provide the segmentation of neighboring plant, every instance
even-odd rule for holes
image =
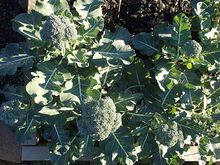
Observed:
[[[102,0],[78,0],[74,3],[75,11],[70,11],[68,4],[65,0],[39,0],[31,13],[17,15],[13,21],[13,29],[25,37],[27,42],[8,44],[0,53],[0,73],[2,77],[9,75],[20,76],[24,78],[23,86],[16,86],[12,84],[7,84],[0,90],[5,96],[6,101],[0,106],[0,119],[10,125],[14,125],[17,130],[17,138],[19,142],[26,140],[37,131],[48,143],[50,154],[53,164],[66,164],[73,163],[83,157],[92,157],[98,160],[103,164],[133,164],[139,160],[149,160],[155,164],[182,164],[182,153],[188,150],[191,145],[196,143],[199,147],[201,163],[219,158],[219,150],[216,146],[220,141],[220,124],[219,120],[220,112],[220,76],[219,71],[220,67],[219,28],[217,22],[220,18],[217,12],[220,4],[215,1],[192,1],[193,16],[188,17],[182,13],[174,16],[172,24],[165,23],[157,25],[151,33],[142,32],[133,36],[124,28],[116,27],[114,33],[104,29],[104,21],[102,13]],[[218,32],[211,36],[212,27]],[[210,20],[208,28],[205,28],[206,22]],[[191,35],[192,31],[199,36],[195,37]]]
[[[183,46],[182,50],[185,55],[190,56],[194,56],[198,57],[202,51],[202,47],[201,46],[197,41],[193,40],[190,40],[186,42]]]

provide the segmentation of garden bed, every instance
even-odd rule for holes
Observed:
[[[17,131],[17,136],[1,123],[2,137],[9,140],[1,144],[6,154],[0,153],[0,158],[7,161],[14,158],[14,162],[29,161],[50,161],[55,164],[66,164],[78,161],[97,161],[110,164],[143,164],[151,162],[155,164],[181,164],[185,162],[218,162],[220,157],[219,115],[220,83],[219,63],[220,59],[219,40],[220,2],[207,2],[180,0],[169,1],[163,0],[157,1],[105,0],[102,4],[100,0],[83,1],[79,0],[71,0],[39,1],[29,0],[28,13],[17,15],[13,20],[13,29],[27,39],[12,36],[7,42],[5,36],[0,36],[2,45],[8,45],[0,52],[0,92],[1,96],[0,119]],[[8,44],[8,42],[20,42],[18,43]],[[14,147],[13,153],[8,152]],[[5,30],[10,30],[4,25]],[[42,143],[38,144],[38,138]],[[22,10],[14,11],[18,13]],[[21,145],[17,144],[17,139]]]

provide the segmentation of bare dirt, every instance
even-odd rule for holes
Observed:
[[[189,15],[190,15],[191,11],[190,1],[188,0],[121,0],[121,4],[120,2],[119,4],[120,0],[105,0],[104,2],[103,11],[106,15],[105,17],[106,27],[112,29],[117,25],[121,25],[128,29],[131,33],[137,33],[143,31],[147,32],[152,31],[153,28],[156,24],[164,22],[171,22],[173,17],[178,13],[183,12]]]
[[[25,12],[20,6],[18,2],[18,0],[0,0],[0,37],[0,48],[6,47],[4,46],[7,44],[13,42],[18,42],[23,40],[25,39],[18,34],[16,33],[12,30],[12,24],[11,20],[18,14],[24,12]]]
[[[178,13],[183,12],[190,16],[191,10],[190,0],[104,0],[103,9],[103,13],[105,16],[105,28],[113,30],[118,25],[122,26],[128,29],[130,33],[137,33],[143,31],[148,32],[152,31],[153,27],[159,23],[166,22],[171,22],[173,17]],[[71,7],[75,0],[68,0]],[[73,6],[71,10],[74,10]]]

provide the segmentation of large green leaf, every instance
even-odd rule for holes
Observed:
[[[139,136],[138,141],[139,146],[140,144],[141,150],[138,154],[138,157],[141,159],[148,158],[155,149],[156,147],[154,139],[154,135],[153,135],[150,132],[144,133]],[[146,128],[145,128],[146,130],[148,129]],[[144,130],[143,132],[145,132]]]
[[[125,44],[123,40],[117,40],[112,43],[107,43],[101,46],[94,50],[93,49],[94,53],[93,60],[97,65],[107,65],[105,64],[114,65],[123,65],[121,64],[130,65],[133,60],[134,55],[135,57],[135,52],[130,46]]]
[[[206,64],[206,66],[210,72],[218,72],[220,68],[220,48],[217,46],[211,47],[213,46],[204,46],[204,48],[203,46],[204,50],[202,54],[200,54],[204,57],[204,61],[208,61],[209,64]]]
[[[26,141],[32,137],[34,136],[32,135],[36,133],[36,129],[38,124],[36,120],[34,118],[30,117],[31,118],[27,118],[25,121],[24,120],[22,125],[19,125],[19,127],[17,127],[17,131],[16,136],[18,142],[21,143],[25,142]],[[29,109],[30,111],[30,108]]]
[[[70,100],[76,103],[82,103],[84,99],[90,96],[91,97],[96,100],[99,100],[101,95],[99,89],[98,91],[99,85],[95,79],[91,77],[86,77],[88,78],[79,75],[75,75],[75,77],[71,80],[70,80],[65,83],[65,88],[64,86],[63,91],[61,94],[61,98],[65,97],[66,95],[66,100]]]
[[[42,15],[40,13],[32,12],[31,14],[23,13],[16,16],[13,20],[13,30],[19,33],[28,39],[39,40],[41,40],[40,34],[40,30],[42,26]]]
[[[62,125],[58,125],[54,124],[52,127],[48,127],[45,131],[49,132],[51,133],[46,136],[50,136],[51,140],[48,144],[51,159],[53,164],[68,164],[71,158],[70,154],[74,154],[74,152],[71,153],[71,144],[76,144],[77,139],[76,136],[78,135],[72,136],[70,130],[68,130],[68,128]]]
[[[159,43],[161,42],[151,34],[153,33],[148,33],[142,32],[134,36],[133,41],[132,39],[132,43],[135,49],[139,50],[142,53],[140,54],[151,56],[158,52],[160,52]]]
[[[121,78],[118,82],[117,80],[117,85],[119,85],[120,90],[124,90],[128,88],[132,91],[133,91],[137,90],[141,92],[145,91],[146,87],[146,84],[148,84],[149,80],[148,81],[150,70],[153,67],[151,63],[147,61],[146,60],[144,64],[144,61],[140,59],[135,59],[133,63],[130,65],[124,66]]]
[[[33,60],[34,56],[25,50],[23,46],[16,43],[10,43],[12,44],[8,44],[5,48],[1,49],[0,54],[0,75],[4,75],[9,74],[7,75],[12,75],[16,73],[18,68],[20,68],[24,70],[27,70],[31,68],[33,63]]]
[[[78,16],[73,19],[76,19],[80,24],[80,25],[78,29],[78,33],[82,36],[78,38],[79,42],[86,44],[88,44],[88,39],[92,39],[97,37],[98,33],[104,28],[104,20],[102,17],[102,10],[101,6],[102,4],[102,0],[79,0],[74,3],[74,6],[78,14]]]
[[[102,10],[101,6],[102,4],[102,0],[77,0],[74,4],[74,6],[79,15],[79,19],[85,19],[96,18],[102,16]]]
[[[215,2],[208,2],[198,1],[194,1],[196,2],[192,3],[193,9],[193,13],[195,17],[193,21],[194,25],[195,23],[194,28],[198,28],[200,31],[200,29],[203,30],[208,30],[212,25],[211,21],[211,17],[215,12],[215,5],[213,3]]]
[[[26,97],[25,93],[26,95],[24,88],[20,86],[18,87],[17,87],[13,85],[6,84],[0,92],[2,94],[4,94],[6,100],[24,100],[26,99],[25,95]]]
[[[44,106],[39,112],[39,114],[46,115],[49,117],[51,116],[55,116],[63,113],[67,113],[71,114],[72,118],[75,118],[81,115],[79,114],[78,114],[74,108],[68,105],[70,107],[65,106],[67,107],[52,106]]]
[[[173,18],[172,35],[172,42],[169,44],[179,47],[186,42],[191,38],[191,34],[190,30],[191,26],[189,20],[189,19],[185,14],[181,13],[177,15]]]
[[[48,15],[54,14],[58,14],[64,12],[65,10],[69,10],[69,6],[66,0],[37,0],[36,5],[32,7],[34,8],[32,10],[42,14],[43,15],[50,16]]]
[[[171,30],[171,34],[172,38],[166,42],[166,45],[175,46],[176,48],[176,53],[175,57],[178,58],[179,58],[180,54],[180,47],[189,40],[191,39],[191,33],[190,31],[191,25],[189,21],[189,19],[185,14],[181,13],[177,15],[173,18],[173,24],[174,25],[170,26]]]
[[[100,80],[101,84],[103,88],[106,86],[110,87],[111,85],[121,78],[122,74],[122,66],[116,65],[118,66],[104,66],[98,67],[99,74],[98,72],[97,75],[97,76]]]
[[[203,92],[204,92],[204,98],[198,102],[198,107],[202,108],[201,107],[202,104],[203,108],[204,109],[209,109],[209,108],[213,109],[213,113],[215,109],[219,109],[220,105],[220,76],[219,74],[217,78],[212,78],[214,79],[207,80],[207,85]]]
[[[165,62],[157,65],[158,69],[159,69],[155,76],[156,79],[160,88],[163,92],[161,95],[162,99],[161,104],[164,105],[166,101],[166,103],[170,104],[174,103],[174,99],[178,98],[179,95],[180,99],[182,108],[195,108],[195,103],[197,103],[202,97],[202,92],[200,79],[198,75],[192,71],[187,70],[183,71],[180,71],[177,64],[167,62],[163,61]]]
[[[35,77],[27,84],[26,89],[27,93],[33,97],[36,104],[41,104],[45,105],[51,102],[52,100],[52,96],[59,96],[60,93],[62,88],[61,87],[62,83],[63,85],[65,81],[71,77],[67,70],[64,69],[58,62],[54,61],[47,61],[49,62],[44,62],[38,65],[38,71],[32,73],[32,75]]]
[[[157,65],[158,70],[156,74],[155,73],[155,77],[161,90],[165,92],[167,90],[171,90],[173,86],[179,82],[181,72],[179,70],[176,65],[171,62],[167,61],[160,61],[162,62]]]
[[[92,155],[94,151],[94,143],[95,143],[93,139],[91,138],[93,137],[88,136],[84,136],[86,137],[83,137],[82,141],[83,143],[82,148],[82,152],[83,156],[88,157]]]
[[[179,116],[175,117],[175,121],[178,125],[178,126],[182,131],[184,136],[184,140],[185,139],[189,140],[185,142],[187,144],[191,142],[191,141],[196,142],[197,138],[201,137],[201,135],[205,133],[205,134],[207,133],[203,131],[202,128],[199,127],[199,124],[195,123],[192,119],[187,117],[187,113],[183,112],[181,112]]]
[[[196,103],[197,103],[201,100],[203,96],[202,91],[200,79],[196,73],[188,71],[186,71],[181,73],[181,83],[183,87],[182,90],[182,94],[180,98],[180,99],[182,103],[182,107],[187,108],[191,108],[195,107]]]
[[[133,163],[137,161],[137,157],[133,151],[134,146],[134,140],[133,138],[126,128],[124,129],[122,128],[116,132],[111,134],[109,138],[102,143],[100,144],[103,145],[102,147],[106,149],[104,151],[108,160],[109,159],[112,160],[108,162],[119,162],[123,164],[127,164],[130,165],[135,164]]]
[[[124,90],[126,91],[120,92],[118,91],[111,94],[111,98],[113,99],[116,106],[117,110],[123,112],[130,111],[134,110],[135,106],[138,100],[139,101],[141,98],[142,100],[143,94],[139,93],[132,93],[132,92],[128,90]]]
[[[85,44],[89,44],[87,43],[88,41],[86,40],[91,39],[93,39],[97,37],[98,33],[101,32],[104,27],[104,19],[100,17],[96,18],[91,18],[87,20],[83,20],[82,24],[80,25],[78,29],[78,33],[79,37],[78,40],[80,43],[84,42]]]
[[[116,27],[116,30],[113,32],[108,31],[110,30],[105,30],[102,37],[100,41],[102,43],[107,43],[112,42],[116,40],[122,40],[127,44],[131,41],[131,37],[130,34],[127,29],[126,29],[122,27]]]

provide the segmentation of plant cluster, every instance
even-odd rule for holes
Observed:
[[[114,32],[104,29],[104,19],[102,13],[102,0],[77,0],[74,4],[75,10],[71,12],[66,0],[38,0],[32,12],[17,15],[13,21],[13,29],[25,37],[25,42],[8,44],[0,53],[0,77],[18,75],[24,78],[24,86],[16,86],[12,84],[5,84],[0,91],[6,97],[0,108],[0,119],[17,129],[17,140],[21,142],[29,138],[35,131],[40,131],[41,136],[47,141],[53,164],[66,164],[73,163],[83,157],[92,157],[98,160],[103,164],[133,164],[138,161],[150,161],[154,164],[182,164],[183,160],[181,156],[191,145],[196,143],[199,147],[200,159],[200,164],[218,159],[220,154],[217,145],[220,141],[220,124],[219,120],[220,112],[220,50],[219,46],[220,38],[220,15],[219,10],[220,4],[219,0],[191,1],[193,11],[192,16],[187,16],[182,12],[174,17],[172,23],[163,23],[156,25],[151,33],[142,32],[132,36],[125,28],[117,27]]]

